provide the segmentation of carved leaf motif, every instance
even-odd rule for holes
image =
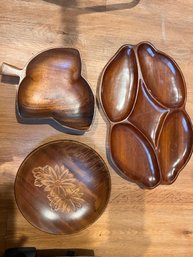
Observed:
[[[76,179],[70,171],[63,166],[59,167],[57,164],[54,168],[48,165],[42,167],[33,168],[32,172],[35,179],[34,184],[37,187],[42,187],[47,194],[47,198],[49,199],[51,208],[56,211],[66,212],[69,213],[75,211],[79,208],[81,208],[83,201],[84,203],[83,194],[78,186]]]

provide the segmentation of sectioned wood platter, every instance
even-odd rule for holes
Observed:
[[[104,211],[107,205],[109,199],[111,188],[111,181],[109,172],[105,163],[98,153],[88,146],[78,142],[69,140],[60,140],[51,142],[40,146],[27,156],[21,165],[18,171],[15,182],[15,194],[16,202],[23,216],[34,226],[45,232],[56,234],[72,234],[84,229],[97,220]]]
[[[93,120],[95,103],[94,96],[89,85],[81,75],[81,59],[78,50],[69,48],[54,48],[43,52],[34,57],[22,70],[3,62],[0,74],[10,76],[18,76],[20,79],[17,89],[16,106],[16,113],[19,121],[26,123],[49,123],[57,128],[65,130],[70,133],[83,133],[88,130]]]
[[[143,42],[136,45],[125,45],[121,47],[115,55],[108,63],[104,69],[102,74],[98,92],[98,100],[102,110],[105,115],[108,125],[107,151],[110,161],[117,171],[125,178],[135,182],[143,187],[153,188],[161,184],[170,184],[174,182],[180,172],[188,161],[192,153],[193,140],[192,125],[191,121],[185,110],[186,96],[186,87],[184,78],[179,67],[173,59],[164,53],[158,50],[150,42]]]

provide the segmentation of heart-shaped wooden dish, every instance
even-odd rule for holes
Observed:
[[[108,122],[108,134],[107,143],[109,154],[109,159],[116,168],[125,178],[133,181],[144,187],[153,188],[160,184],[169,184],[173,183],[182,169],[188,161],[192,153],[193,140],[192,125],[191,121],[185,110],[186,94],[186,88],[184,79],[180,69],[173,59],[164,53],[159,51],[151,44],[146,41],[134,46],[130,45],[123,45],[105,67],[101,77],[101,81],[98,92],[98,100]]]
[[[17,92],[16,105],[16,111],[19,122],[30,123],[49,123],[65,131],[74,133],[83,133],[89,129],[93,119],[95,103],[94,96],[90,87],[86,81],[81,75],[81,59],[78,50],[69,48],[57,48],[53,49],[50,49],[41,53],[36,56],[21,70],[13,66],[3,63],[1,70],[1,75],[16,76],[20,77],[20,81]]]
[[[27,156],[21,165],[18,171],[15,182],[15,194],[16,202],[23,216],[34,226],[45,232],[56,234],[72,234],[86,228],[98,219],[105,209],[109,199],[111,188],[111,183],[109,171],[105,163],[98,153],[88,146],[78,142],[69,140],[60,140],[51,142],[40,146]]]

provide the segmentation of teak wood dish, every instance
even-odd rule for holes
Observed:
[[[110,162],[123,177],[136,183],[143,187],[153,188],[161,184],[169,184],[173,183],[182,169],[188,161],[192,153],[193,137],[191,121],[185,110],[186,94],[186,88],[184,78],[180,69],[174,60],[164,53],[159,51],[151,44],[147,42],[143,42],[136,45],[125,45],[121,47],[115,55],[108,63],[104,69],[102,74],[98,91],[98,100],[107,120],[108,126],[107,151]]]
[[[15,194],[16,202],[23,216],[34,226],[45,232],[56,234],[72,234],[86,228],[91,224],[96,221],[106,208],[109,199],[111,188],[111,181],[108,169],[102,158],[91,148],[79,142],[68,140],[60,140],[51,142],[40,146],[27,156],[21,165],[18,171],[15,182]]]
[[[95,103],[94,96],[90,87],[86,81],[81,75],[81,60],[78,50],[69,48],[53,48],[39,54],[29,61],[25,68],[21,70],[13,66],[3,63],[1,70],[1,75],[14,76],[18,76],[20,80],[17,90],[16,107],[16,113],[19,121],[26,123],[49,123],[60,129],[70,133],[83,133],[89,129],[93,119]]]

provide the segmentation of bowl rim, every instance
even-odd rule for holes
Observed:
[[[51,235],[60,235],[67,236],[77,234],[82,231],[86,229],[96,222],[102,215],[106,209],[108,205],[110,199],[112,186],[111,185],[111,177],[109,169],[107,165],[103,159],[96,150],[91,147],[88,145],[79,141],[73,140],[63,139],[59,139],[61,140],[56,140],[50,141],[39,146],[30,152],[24,159],[20,165],[17,171],[14,182],[14,194],[15,200],[17,207],[22,215],[28,223],[32,225],[32,226],[40,231],[44,232]],[[74,232],[67,232],[69,233],[61,232],[57,233],[49,231],[47,231],[41,228],[34,224],[26,218],[19,204],[18,204],[16,188],[16,184],[21,170],[26,161],[36,152],[45,147],[49,145],[61,143],[63,142],[74,143],[82,146],[93,151],[103,164],[106,170],[108,181],[109,190],[107,192],[107,196],[105,202],[105,203],[99,214],[93,221],[88,224],[84,226],[80,229]]]

